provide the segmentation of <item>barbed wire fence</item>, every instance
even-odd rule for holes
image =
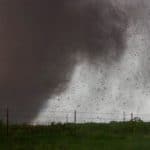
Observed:
[[[5,107],[7,108],[0,109],[0,120],[2,124],[5,124],[5,132],[8,137],[11,131],[13,130],[11,125],[26,125],[30,127],[30,125],[33,126],[40,125],[45,126],[55,124],[66,124],[71,123],[75,124],[88,123],[102,123],[119,122],[138,121],[150,122],[150,114],[144,114],[139,113],[139,114],[131,112],[131,113],[124,112],[118,113],[110,113],[90,112],[82,112],[77,110],[63,111],[55,111],[57,110],[46,111],[42,112],[42,116],[37,117],[36,119],[30,120],[32,117],[30,113],[32,112],[22,111],[18,111]],[[18,126],[19,128],[22,126]]]
[[[67,111],[55,111],[57,110],[46,111],[41,114],[43,114],[42,117],[38,117],[35,119],[31,121],[30,119],[31,117],[28,111],[17,111],[10,109],[7,107],[3,109],[0,109],[0,119],[3,123],[10,124],[18,124],[37,125],[49,125],[53,123],[101,123],[118,122],[125,122],[133,120],[137,121],[141,121],[150,122],[150,114],[139,114],[131,112],[129,113],[125,112],[117,113],[108,113],[90,112],[83,112],[75,110]]]

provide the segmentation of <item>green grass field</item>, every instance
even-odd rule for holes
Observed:
[[[113,122],[108,124],[96,124],[92,123],[86,124],[59,124],[47,126],[42,126],[12,125],[9,128],[9,133],[7,137],[6,126],[1,124],[0,127],[0,150],[150,150],[150,123],[146,123],[140,122],[139,123],[135,122],[117,123]]]

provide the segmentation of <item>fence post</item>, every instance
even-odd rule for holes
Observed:
[[[133,113],[131,113],[131,121],[133,121]]]
[[[123,113],[123,122],[127,121],[126,120],[126,115],[124,111]]]
[[[74,114],[74,123],[78,122],[77,121],[77,113],[75,109]]]
[[[7,106],[6,111],[6,131],[8,137],[9,125],[9,110]]]

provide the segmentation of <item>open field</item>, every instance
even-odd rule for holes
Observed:
[[[3,150],[150,150],[150,123],[136,122],[132,122],[121,123],[117,123],[113,122],[108,124],[96,124],[92,123],[84,124],[59,124],[47,126],[40,126],[18,125],[11,125],[9,128],[9,132],[7,136],[6,126],[1,124],[0,127],[0,149]]]

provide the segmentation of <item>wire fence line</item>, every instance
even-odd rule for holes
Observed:
[[[102,112],[104,113],[94,112],[84,112],[75,110],[65,111],[55,111],[57,110],[44,111],[42,117],[38,117],[35,119],[32,118],[32,117],[29,112],[25,111],[17,111],[12,109],[6,108],[4,109],[0,109],[0,120],[5,123],[20,124],[32,124],[36,125],[37,124],[45,125],[53,123],[86,123],[90,122],[95,123],[108,123],[114,121],[118,122],[123,121],[131,121],[129,120],[141,121],[150,122],[150,114],[130,113],[125,112],[117,113],[108,113]],[[34,119],[31,122],[31,118]]]

